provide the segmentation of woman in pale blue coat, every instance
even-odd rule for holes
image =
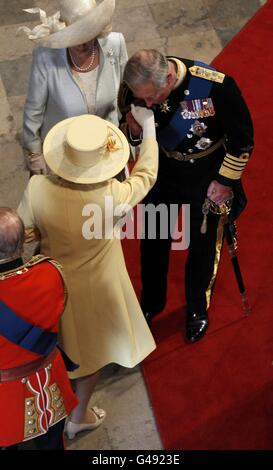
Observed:
[[[34,49],[28,92],[24,110],[23,131],[23,144],[28,168],[32,174],[47,173],[47,168],[42,153],[42,143],[48,131],[58,122],[66,118],[84,114],[95,114],[109,121],[118,126],[119,120],[119,114],[117,104],[117,95],[126,62],[128,58],[123,34],[109,32],[115,4],[114,0],[105,0],[97,6],[94,0],[60,0],[60,14],[44,19],[45,13],[39,9],[29,9],[30,14],[40,12],[40,16],[43,23],[37,27],[33,31],[23,28],[31,39],[39,46],[46,46]],[[44,22],[49,23],[49,31],[47,26]]]

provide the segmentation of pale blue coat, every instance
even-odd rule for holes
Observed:
[[[66,118],[88,113],[86,100],[77,82],[73,76],[67,58],[67,49],[36,48],[33,52],[33,58],[27,98],[24,110],[23,135],[23,146],[31,152],[38,153],[42,151],[42,143],[48,131],[58,122]],[[111,33],[107,37],[98,39],[100,57],[96,97],[96,115],[108,120],[118,126],[117,94],[127,59],[128,59],[124,37],[121,33]]]

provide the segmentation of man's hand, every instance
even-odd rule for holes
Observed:
[[[207,191],[207,197],[219,206],[227,200],[232,198],[232,190],[230,186],[226,186],[219,183],[215,180],[213,180],[210,184]]]
[[[136,139],[140,138],[140,136],[142,132],[142,128],[134,118],[131,111],[129,111],[126,115],[126,122],[131,132],[133,138]]]

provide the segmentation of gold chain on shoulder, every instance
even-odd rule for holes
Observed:
[[[29,267],[33,266],[40,263],[44,261],[50,260],[52,258],[42,255],[43,254],[39,254],[34,256],[31,259],[25,263],[24,266]]]

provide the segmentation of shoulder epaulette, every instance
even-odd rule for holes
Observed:
[[[47,261],[51,263],[54,267],[58,269],[58,270],[63,276],[63,268],[61,264],[57,261],[54,259],[53,259],[50,257],[45,256],[41,254],[39,254],[34,256],[29,260],[29,261],[24,264],[24,268],[25,266],[26,268],[34,266],[45,261]]]
[[[24,268],[25,266],[26,268],[34,266],[45,261],[47,261],[51,263],[55,267],[59,270],[62,275],[63,273],[63,268],[61,264],[57,261],[54,259],[53,259],[50,257],[45,256],[41,254],[39,254],[34,256],[29,260],[29,261],[24,264]]]
[[[42,262],[46,261],[50,261],[52,259],[49,257],[45,256],[41,254],[37,254],[39,255],[32,256],[32,258],[25,263],[24,266],[26,268],[34,266]]]
[[[208,80],[215,81],[213,82],[223,83],[225,76],[223,73],[203,67],[195,65],[191,67],[190,66],[189,70],[192,75],[201,78]]]
[[[54,259],[51,258],[47,260],[49,261],[49,262],[60,271],[60,272],[63,276],[63,268],[61,264],[57,261]]]

